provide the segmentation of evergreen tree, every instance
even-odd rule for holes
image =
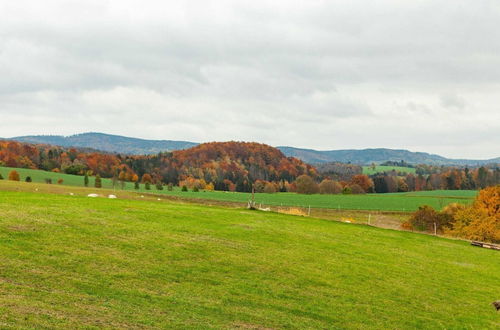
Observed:
[[[29,176],[27,176],[25,180],[25,182],[32,182],[32,178]]]
[[[87,187],[88,187],[89,183],[89,179],[87,171],[84,176],[84,186]]]
[[[150,184],[150,182],[146,182],[145,184],[145,188],[146,190],[150,190],[151,189]]]
[[[135,181],[134,184],[134,189],[138,190],[139,188],[140,190],[140,185],[138,181]]]

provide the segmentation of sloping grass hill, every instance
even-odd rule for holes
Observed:
[[[227,209],[161,201],[140,201],[0,191],[0,328],[251,328],[339,328],[352,329],[375,328],[460,328],[499,329],[500,317],[490,304],[500,295],[500,252],[470,246],[467,242],[330,221],[239,209]]]

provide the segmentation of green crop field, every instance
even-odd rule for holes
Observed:
[[[500,317],[490,304],[500,295],[500,252],[473,247],[467,242],[351,224],[241,209],[229,209],[163,201],[141,201],[36,193],[0,191],[0,328],[188,328],[192,329],[229,328],[308,328],[381,329],[422,328],[499,329]]]
[[[363,166],[363,174],[370,175],[376,174],[378,173],[389,172],[393,170],[394,170],[399,173],[400,172],[409,174],[410,173],[415,174],[416,170],[415,168],[406,167],[394,166],[384,166],[378,165],[374,168],[371,166]]]
[[[467,204],[471,203],[477,192],[473,191],[427,191],[420,192],[385,194],[347,195],[304,195],[293,193],[255,194],[255,201],[259,204],[271,206],[296,206],[318,208],[364,210],[399,211],[406,212],[415,210],[422,205],[429,205],[435,208],[440,209],[450,203],[462,203]],[[227,192],[221,191],[183,192],[177,187],[172,191],[163,190],[157,191],[154,186],[148,191],[142,186],[137,192],[151,192],[185,198],[197,198],[222,201],[245,203],[252,198],[250,193]],[[35,182],[44,182],[45,178],[51,178],[54,183],[59,179],[64,179],[63,185],[83,186],[83,177],[79,176],[26,169],[15,169],[20,173],[22,181],[29,174]],[[0,172],[6,180],[11,168],[0,167]],[[112,180],[103,178],[103,188],[112,188]],[[126,183],[125,190],[134,191],[132,183]],[[90,178],[92,187],[95,178]]]

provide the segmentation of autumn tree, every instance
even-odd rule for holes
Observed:
[[[322,194],[340,194],[342,191],[342,187],[339,182],[328,179],[324,179],[319,185],[319,192]]]
[[[454,217],[454,221],[451,229],[449,233],[455,236],[461,237],[473,240],[488,241],[496,243],[500,243],[500,185],[486,188],[480,191],[472,206],[457,211]]]
[[[354,194],[363,194],[367,192],[359,185],[357,184],[351,184],[347,187],[349,188],[351,193]]]
[[[266,193],[274,193],[276,192],[276,188],[275,185],[269,182],[268,181],[265,185],[263,192]]]
[[[374,182],[367,175],[361,174],[357,174],[359,175],[354,175],[351,180],[351,185],[359,185],[364,191],[365,192],[373,192],[374,190]]]
[[[10,172],[8,176],[8,179],[14,181],[20,181],[20,177],[19,173],[15,170],[14,170],[10,171]]]
[[[150,174],[146,173],[144,174],[143,175],[141,181],[143,183],[147,183],[151,184],[152,182],[152,178]]]
[[[297,191],[297,193],[304,194],[314,194],[319,192],[319,188],[317,183],[309,176],[304,174],[304,175],[299,176],[295,182]]]

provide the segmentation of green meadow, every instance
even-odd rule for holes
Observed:
[[[349,210],[371,210],[407,212],[416,210],[420,205],[429,205],[435,208],[440,209],[450,203],[470,204],[477,193],[477,191],[446,191],[431,191],[404,193],[384,194],[346,195],[305,195],[293,193],[255,194],[255,201],[263,206],[292,206]],[[251,193],[245,193],[218,191],[182,192],[178,186],[172,192],[166,189],[158,191],[153,184],[150,190],[146,190],[142,184],[140,190],[134,190],[133,183],[125,183],[125,190],[138,192],[163,194],[183,198],[212,200],[243,203],[247,203],[251,198]],[[47,178],[51,178],[54,185],[59,179],[63,179],[62,185],[83,187],[83,177],[79,176],[28,169],[14,169],[19,172],[22,182],[28,174],[34,182],[42,183]],[[103,188],[113,189],[112,180],[102,179]],[[5,180],[12,168],[0,167],[0,172]],[[90,187],[94,185],[94,178],[90,178]],[[118,184],[115,189],[120,190]]]
[[[142,201],[22,192],[0,191],[0,328],[176,328],[199,329],[242,328],[256,329],[273,328],[338,328],[349,329],[454,328],[499,329],[500,319],[490,303],[499,298],[500,268],[500,252],[470,246],[468,242],[317,219],[241,209],[230,209],[164,201]]]
[[[376,165],[375,167],[369,166],[363,166],[363,174],[370,175],[379,173],[390,172],[394,170],[399,173],[399,172],[409,174],[415,174],[416,170],[415,168],[396,166],[388,166]]]

